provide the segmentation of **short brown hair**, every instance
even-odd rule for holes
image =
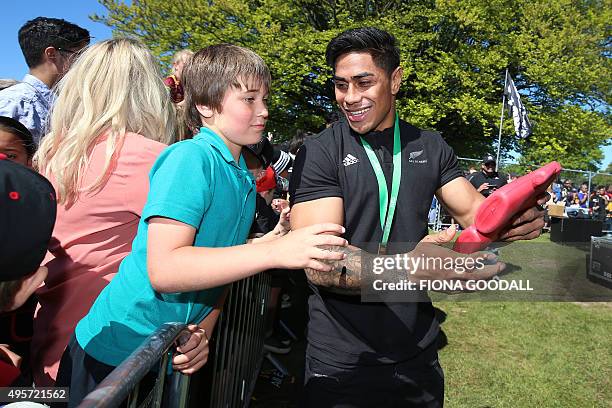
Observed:
[[[262,86],[269,90],[271,79],[270,71],[261,57],[251,50],[231,44],[220,44],[207,47],[197,52],[187,63],[183,71],[183,76],[185,96],[186,122],[190,129],[198,129],[202,124],[196,105],[205,105],[221,113],[223,99],[227,90],[231,87],[240,89],[242,84],[249,85]]]
[[[23,278],[13,280],[0,282],[0,312],[8,311],[8,307],[12,305],[15,299],[15,296],[21,287],[23,282]]]

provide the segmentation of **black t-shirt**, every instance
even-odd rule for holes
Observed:
[[[480,192],[486,197],[491,194],[494,190],[499,188],[507,184],[506,177],[498,172],[495,172],[490,175],[482,171],[480,171],[468,176],[468,179],[473,186],[477,189],[484,183],[488,183],[490,187]]]
[[[335,294],[311,284],[314,293],[309,300],[310,316],[308,338],[311,353],[315,358],[333,363],[370,365],[403,361],[417,354],[435,339],[439,330],[431,303],[362,303],[359,296],[346,296]],[[328,197],[343,197],[346,237],[351,244],[375,254],[382,236],[379,217],[378,186],[375,175],[358,135],[352,131],[345,118],[309,140],[301,147],[294,164],[290,187],[290,196],[292,204]],[[435,191],[448,182],[462,175],[454,153],[437,132],[421,130],[400,120],[402,152],[402,174],[396,210],[387,248],[389,254],[402,253],[411,249],[409,244],[420,241],[427,233],[427,216]],[[393,167],[393,127],[380,132],[372,132],[364,136],[376,154],[385,175],[390,193]]]
[[[593,211],[593,218],[598,219],[605,220],[606,216],[606,207],[607,203],[606,196],[602,196],[596,193],[590,200],[590,207]]]

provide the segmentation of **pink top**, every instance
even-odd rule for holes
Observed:
[[[54,384],[60,360],[78,322],[88,311],[100,292],[115,275],[122,260],[129,252],[147,196],[149,188],[148,174],[154,162],[166,145],[129,132],[119,153],[116,165],[104,187],[94,195],[84,194],[68,209],[63,205],[58,206],[57,219],[48,253],[45,260],[49,273],[44,285],[38,290],[39,306],[35,319],[31,358],[35,383],[39,386],[49,386]],[[101,139],[93,150],[89,167],[84,175],[84,186],[89,186],[104,169],[106,139]],[[50,181],[56,186],[55,181],[51,176]]]

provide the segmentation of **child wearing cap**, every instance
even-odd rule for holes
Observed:
[[[273,168],[270,165],[265,171],[263,177],[256,181],[257,192],[265,199],[267,205],[270,205],[272,201],[274,191],[277,186],[276,174]]]
[[[44,257],[52,232],[56,216],[55,192],[49,181],[29,168],[8,160],[6,154],[0,153],[0,226],[0,299],[0,313],[15,310],[25,303],[47,276],[47,269],[40,265]],[[10,386],[19,376],[20,357],[13,352],[8,344],[0,344],[0,386]],[[9,334],[11,330],[9,327],[0,327],[0,339]],[[8,324],[10,319],[2,319],[3,324]]]
[[[4,154],[8,159],[26,166],[32,166],[32,158],[36,150],[36,146],[31,133],[23,124],[12,118],[4,116],[0,116],[0,153]]]
[[[289,208],[288,203],[281,208],[272,209],[270,202],[276,183],[273,170],[270,165],[273,158],[274,151],[272,146],[268,139],[264,137],[259,143],[251,145],[247,145],[243,147],[242,152],[247,167],[251,173],[256,183],[256,189],[255,218],[250,231],[251,234],[264,234],[276,229],[279,234],[286,229],[290,228],[289,223]],[[282,222],[280,219],[281,215],[283,218]]]
[[[341,237],[322,234],[328,232],[343,234],[343,227],[335,224],[322,224],[288,233],[267,235],[247,244],[247,237],[254,216],[255,184],[241,155],[242,146],[259,142],[268,117],[266,103],[270,80],[269,70],[261,58],[250,50],[229,44],[208,46],[196,53],[184,68],[185,108],[190,128],[202,127],[193,139],[182,141],[167,148],[156,161],[150,173],[150,190],[131,252],[122,262],[117,275],[102,292],[88,313],[77,325],[75,334],[62,358],[56,386],[71,386],[70,406],[75,405],[106,375],[129,356],[146,338],[165,322],[186,322],[192,335],[178,350],[172,361],[174,369],[190,375],[204,365],[208,356],[208,338],[219,314],[213,312],[228,284],[271,268],[315,268],[324,272],[331,268],[320,260],[343,259],[343,254],[319,249],[320,245],[347,245]]]

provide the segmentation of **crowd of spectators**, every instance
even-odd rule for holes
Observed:
[[[13,208],[2,200],[2,218],[16,221],[2,230],[8,234],[18,234],[18,227],[28,231],[13,242],[22,248],[8,247],[3,239],[0,283],[1,307],[0,363],[2,367],[1,385],[15,384],[45,386],[56,384],[62,355],[73,363],[63,363],[66,381],[82,374],[73,372],[75,355],[64,352],[70,344],[77,344],[73,336],[77,324],[90,310],[96,299],[114,278],[125,258],[134,248],[149,193],[149,176],[159,155],[170,145],[191,137],[196,144],[201,124],[188,122],[185,95],[183,69],[194,55],[189,49],[178,52],[173,59],[171,75],[164,79],[153,56],[143,44],[131,39],[106,40],[91,46],[88,30],[61,19],[39,17],[26,23],[19,31],[19,41],[30,70],[22,81],[2,80],[0,95],[0,169],[2,196],[20,202],[20,193],[28,199],[22,207]],[[244,231],[263,241],[283,237],[289,229],[288,181],[295,156],[304,140],[313,134],[299,132],[285,151],[259,135],[268,117],[264,99],[260,99],[257,123],[250,131],[260,143],[239,143],[238,158],[230,157],[217,142],[207,149],[219,150],[224,159],[241,167],[240,153],[252,178],[255,192],[256,212]],[[269,74],[262,60],[250,51],[231,45],[206,50],[211,54],[241,60],[233,72],[224,64],[215,67],[229,92],[237,86],[233,81],[256,81],[261,88],[259,98],[266,98]],[[192,328],[192,336],[175,362],[175,368],[189,373],[206,362],[208,336],[215,324]],[[192,108],[216,96],[218,104],[226,104],[222,89],[192,83]],[[272,305],[280,307],[281,289],[286,286],[287,270],[269,269],[273,277]],[[278,313],[273,313],[276,317],[267,341],[273,351],[286,352],[287,340],[279,330]],[[222,294],[207,302],[213,310],[208,316],[217,317],[224,298]],[[210,61],[200,60],[199,64],[192,64],[192,79],[210,67]],[[296,243],[291,247],[297,254],[315,246]],[[241,232],[229,242],[242,244]],[[182,166],[193,165],[192,157],[184,160]],[[26,250],[35,254],[26,260],[22,254]],[[227,126],[227,117],[213,126]],[[275,349],[279,336],[285,348]],[[154,184],[155,194],[167,190]],[[252,63],[259,64],[259,72],[252,72]],[[177,171],[164,161],[167,172]],[[334,256],[327,252],[310,258]],[[47,197],[42,202],[32,191]],[[196,118],[209,117],[196,110]],[[201,357],[192,357],[195,349]]]
[[[261,135],[268,117],[266,102],[271,75],[262,59],[250,50],[226,44],[208,47],[196,53],[185,49],[174,56],[171,74],[164,79],[154,56],[137,40],[117,38],[91,45],[88,31],[62,19],[39,17],[24,24],[18,38],[30,71],[21,81],[3,81],[0,97],[0,200],[3,219],[19,220],[29,217],[38,223],[29,245],[38,242],[32,260],[2,255],[0,279],[2,342],[14,347],[0,347],[0,364],[12,367],[10,376],[0,377],[0,384],[70,385],[76,403],[162,322],[186,315],[191,335],[172,361],[175,369],[191,374],[207,362],[209,340],[225,298],[227,284],[262,271],[272,274],[272,321],[265,346],[272,352],[288,352],[290,340],[282,332],[278,310],[287,303],[288,269],[327,268],[320,260],[343,259],[340,253],[318,249],[323,244],[347,246],[345,239],[322,232],[343,233],[341,225],[327,223],[303,228],[290,235],[289,181],[295,157],[304,142],[315,135],[302,130],[286,145],[274,145]],[[588,210],[596,218],[611,217],[612,185],[590,191],[584,182],[577,190],[569,179],[553,187],[553,201]],[[486,197],[511,180],[496,170],[494,156],[486,155],[479,170],[473,169],[467,179]],[[5,198],[18,202],[34,185],[41,198],[33,205],[15,208]],[[12,235],[29,225],[10,225]],[[215,135],[215,129],[228,136],[227,140]],[[228,267],[225,261],[232,258],[235,265]],[[23,237],[14,244],[26,246]],[[328,125],[339,118],[331,115]],[[270,256],[276,252],[289,256]]]
[[[566,211],[572,211],[594,219],[605,221],[612,218],[612,184],[607,186],[601,185],[593,187],[589,190],[589,185],[586,181],[577,186],[573,183],[571,179],[567,178],[555,183],[551,186],[552,203],[565,206]]]

